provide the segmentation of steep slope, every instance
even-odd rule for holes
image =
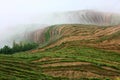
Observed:
[[[81,41],[83,45],[84,45],[100,48],[104,49],[111,50],[119,51],[120,47],[120,36],[119,38],[120,32],[120,28],[119,24],[118,26],[102,26],[88,25],[70,24],[66,24],[64,25],[55,25],[48,27],[43,30],[39,30],[32,32],[28,39],[29,40],[39,43],[42,46],[40,47],[47,46],[44,49],[50,48],[56,46],[57,46],[65,42],[74,41]]]

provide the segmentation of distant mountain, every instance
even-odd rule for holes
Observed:
[[[60,13],[52,14],[52,15],[48,17],[48,20],[46,17],[46,21],[48,21],[50,23],[52,24],[50,25],[57,24],[53,26],[56,26],[54,27],[59,26],[59,24],[77,24],[90,25],[94,25],[103,27],[104,26],[112,26],[119,25],[120,23],[120,14],[100,12],[96,11],[88,10],[83,10],[79,11],[75,11]],[[25,33],[25,37],[24,38],[28,40],[33,40],[34,38],[34,41],[39,42],[41,42],[40,39],[43,35],[49,28],[38,29],[38,27],[35,31],[33,28],[35,27],[31,27],[31,29],[27,29],[26,31],[28,32]],[[44,25],[43,27],[45,27]]]
[[[89,10],[82,10],[78,11],[72,11],[60,13],[56,13],[49,15],[44,16],[46,17],[42,16],[44,17],[39,17],[38,21],[37,19],[38,23],[41,23],[41,19],[43,19],[43,23],[46,24],[52,24],[50,25],[59,24],[88,24],[104,26],[112,25],[116,25],[120,24],[120,14],[114,13],[101,12],[97,11]]]
[[[36,41],[40,43],[39,38],[41,38],[48,28],[46,28],[49,24],[49,26],[52,25],[67,24],[78,24],[89,25],[104,26],[112,26],[119,25],[120,23],[120,14],[115,13],[111,13],[101,12],[90,10],[83,10],[79,11],[72,11],[60,13],[55,13],[47,16],[43,16],[45,17],[44,19],[42,18],[41,17],[37,20],[39,24],[25,25],[18,26],[21,27],[20,30],[15,29],[17,30],[14,32],[18,34],[13,35],[9,41],[5,41],[3,42],[8,42],[10,43],[11,41],[11,44],[13,40],[19,41],[22,40],[28,40],[33,41],[33,38],[35,42]],[[43,23],[41,22],[42,20],[43,19]],[[58,38],[57,36],[56,40]],[[46,25],[41,25],[44,24]],[[35,37],[36,35],[36,39]]]

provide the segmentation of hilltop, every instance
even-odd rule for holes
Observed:
[[[48,49],[46,48],[51,48],[59,45],[66,42],[75,41],[80,41],[81,45],[84,45],[98,48],[108,50],[116,51],[120,52],[120,36],[119,38],[120,32],[120,27],[119,25],[115,26],[103,26],[89,25],[73,24],[64,24],[66,25],[62,24],[64,25],[55,25],[48,27],[41,31],[42,30],[39,30],[35,31],[30,34],[29,35],[28,40],[34,41],[35,42],[39,44],[41,45],[39,46],[47,46],[44,48]]]

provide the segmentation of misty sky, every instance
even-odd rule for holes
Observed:
[[[30,23],[30,20],[31,22],[33,18],[45,13],[45,14],[53,12],[57,12],[70,11],[78,10],[89,9],[98,10],[114,12],[120,12],[120,0],[0,0],[0,30],[4,27],[5,29],[5,27],[14,25],[19,24]]]
[[[0,46],[4,44],[5,40],[9,40],[8,37],[9,36],[10,38],[10,35],[15,34],[15,31],[12,30],[16,30],[18,32],[17,30],[20,30],[21,28],[21,26],[17,26],[17,25],[24,24],[35,24],[36,22],[41,22],[40,24],[45,24],[38,20],[44,20],[42,17],[45,15],[43,14],[48,14],[56,12],[74,11],[77,10],[84,10],[88,9],[101,11],[112,12],[116,12],[120,13],[120,0],[0,0]],[[37,20],[35,19],[39,19]],[[9,41],[5,41],[7,42]]]
[[[8,31],[15,29],[16,28],[12,28],[13,26],[21,24],[34,24],[32,23],[36,21],[34,21],[37,16],[41,16],[42,15],[51,13],[56,12],[72,11],[76,10],[80,10],[89,9],[102,11],[111,12],[116,12],[120,13],[120,0],[0,0],[0,36],[2,37],[6,35],[4,34],[8,35]]]

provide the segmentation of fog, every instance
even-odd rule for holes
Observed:
[[[11,38],[16,35],[21,34],[27,30],[29,30],[33,27],[36,28],[40,27],[41,28],[45,27],[46,26],[44,25],[60,24],[69,23],[67,22],[66,22],[65,18],[63,19],[64,18],[59,19],[56,17],[60,16],[58,17],[62,16],[56,13],[61,13],[69,11],[87,10],[95,10],[99,11],[108,12],[120,13],[120,1],[118,0],[0,0],[0,47],[4,45],[7,45],[11,43],[13,39]],[[43,24],[44,26],[42,26]],[[17,39],[19,39],[18,37]]]

